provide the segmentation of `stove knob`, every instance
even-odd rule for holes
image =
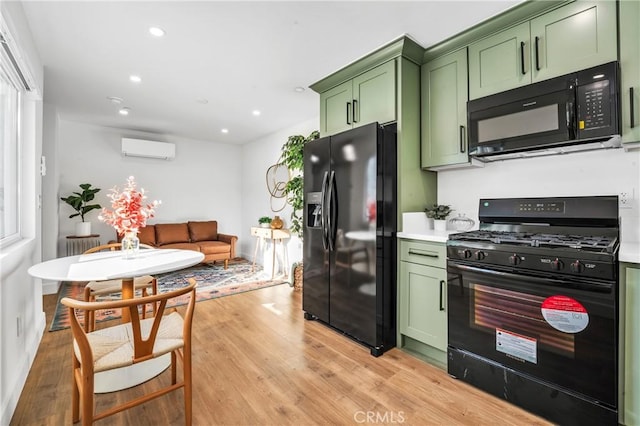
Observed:
[[[479,251],[475,252],[475,259],[478,260],[484,260],[486,257],[486,253],[482,251]]]
[[[576,260],[576,261],[570,264],[570,268],[571,272],[578,273],[579,273],[583,272],[584,268],[584,265],[578,260]]]
[[[472,256],[472,252],[470,250],[466,249],[462,251],[462,257],[466,259],[471,257]]]
[[[512,265],[517,265],[521,262],[521,258],[516,254],[513,254],[513,255],[509,257],[509,263]]]
[[[557,258],[551,262],[550,265],[552,270],[556,270],[557,271],[563,269],[564,265],[562,261]]]

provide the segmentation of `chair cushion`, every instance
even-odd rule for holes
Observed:
[[[122,290],[122,281],[118,278],[113,280],[99,281],[92,281],[86,284],[86,287],[91,288],[91,294],[95,296],[121,292]],[[153,277],[149,275],[134,278],[134,288],[137,290],[144,288],[151,287],[153,282]]]
[[[156,244],[155,229],[155,225],[148,225],[139,229],[138,237],[140,241],[140,243],[155,246]]]
[[[94,371],[98,372],[132,365],[134,353],[131,322],[111,327],[97,330],[86,335],[94,357]],[[183,319],[176,311],[162,318],[153,350],[153,357],[155,358],[180,348],[184,346],[183,333]],[[148,337],[153,324],[154,317],[140,321],[143,340]],[[79,349],[74,339],[74,351],[77,359],[81,360]]]
[[[231,247],[228,243],[223,242],[219,241],[205,241],[197,243],[199,251],[206,255],[211,254],[219,254],[230,253]]]
[[[214,241],[218,240],[217,221],[203,221],[199,222],[193,221],[189,221],[188,225],[190,237],[192,242],[207,241]]]
[[[185,243],[190,241],[187,223],[175,223],[173,224],[155,224],[155,232],[157,246],[174,243]]]

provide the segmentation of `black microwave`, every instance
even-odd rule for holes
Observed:
[[[517,157],[543,155],[575,151],[616,147],[620,147],[619,65],[617,61],[470,101],[467,105],[468,117],[469,155],[487,161]]]

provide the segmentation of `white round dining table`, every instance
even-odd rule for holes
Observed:
[[[125,259],[120,251],[109,251],[58,258],[47,261],[32,266],[27,270],[31,276],[47,280],[62,281],[100,281],[116,279],[122,279],[122,298],[134,298],[134,288],[133,281],[135,277],[156,274],[178,270],[200,263],[204,258],[204,254],[190,250],[168,249],[142,249],[133,259]],[[170,365],[170,354],[138,364],[114,370],[96,373],[94,391],[98,393],[105,393],[128,388],[144,382],[159,374]],[[122,322],[130,321],[128,310],[122,310]]]

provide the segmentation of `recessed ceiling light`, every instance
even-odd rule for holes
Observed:
[[[130,108],[126,107],[124,107],[119,110],[119,114],[125,116],[129,115],[130,111]]]
[[[149,33],[157,37],[161,37],[165,35],[165,31],[162,29],[158,27],[150,27],[149,29]]]
[[[221,133],[225,134],[229,133],[229,130],[227,128],[223,128],[222,130],[221,128]]]
[[[140,76],[136,75],[130,75],[129,79],[131,80],[129,81],[136,83],[140,83],[142,80]]]
[[[111,96],[107,97],[107,99],[115,104],[121,104],[123,101],[123,99],[119,97]]]
[[[255,116],[259,116],[261,115],[261,111],[257,110],[253,110],[252,113]]]
[[[295,92],[301,93],[305,91],[305,88],[300,86],[296,87],[294,89]]]

